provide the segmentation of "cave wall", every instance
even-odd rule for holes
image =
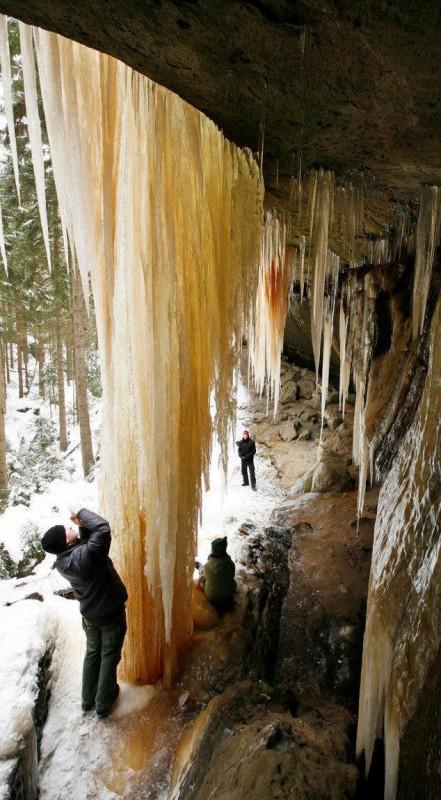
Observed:
[[[409,0],[366,0],[362,4],[343,0],[212,0],[203,3],[196,0],[128,0],[123,4],[113,0],[0,0],[0,11],[54,31],[112,55],[174,91],[213,119],[235,143],[258,151],[264,135],[264,168],[266,187],[289,208],[292,177],[318,163],[350,178],[360,170],[391,190],[390,199],[407,199],[418,193],[422,181],[435,183],[441,181],[441,103],[441,62],[439,58],[439,33],[441,9],[436,0],[425,0],[416,6]]]
[[[423,719],[427,729],[436,729],[438,711],[428,701],[430,691],[426,686],[437,659],[441,640],[441,552],[439,534],[441,518],[441,483],[440,464],[441,442],[441,299],[440,297],[428,332],[430,348],[423,391],[412,423],[400,444],[397,454],[381,488],[374,540],[364,647],[359,713],[358,751],[366,750],[369,765],[375,738],[384,734],[386,763],[385,800],[393,800],[399,785],[398,797],[406,798],[407,787],[398,778],[402,767],[406,770],[406,754],[414,747],[421,755],[420,771],[428,783],[432,780],[433,762],[430,757],[434,737],[420,740],[418,720]],[[404,733],[406,744],[400,755],[400,741]],[[439,689],[434,685],[435,698]]]

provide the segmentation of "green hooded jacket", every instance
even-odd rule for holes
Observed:
[[[236,583],[234,579],[235,571],[235,565],[230,556],[227,554],[220,557],[216,557],[210,556],[203,568],[204,586],[204,591],[206,596],[212,603],[227,601],[233,597],[236,587]]]

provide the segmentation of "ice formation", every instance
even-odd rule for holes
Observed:
[[[328,278],[327,294],[325,302],[323,330],[323,346],[322,369],[321,400],[321,436],[323,432],[324,418],[329,382],[330,359],[334,325],[334,316],[337,292],[340,261],[339,257],[329,251],[327,272]]]
[[[334,177],[332,172],[320,170],[315,177],[313,191],[313,202],[311,206],[311,246],[312,284],[311,315],[313,349],[317,376],[319,371],[324,312],[325,284],[329,259],[328,252],[329,233],[332,220],[334,192]]]
[[[286,246],[286,226],[284,218],[279,219],[275,212],[266,212],[262,239],[259,270],[259,279],[254,318],[249,331],[250,358],[257,388],[261,394],[266,386],[274,405],[274,414],[277,410],[280,386],[280,361],[283,347],[285,324],[288,308],[288,301],[293,272],[293,263]]]
[[[19,21],[20,42],[23,67],[23,75],[26,109],[28,127],[38,204],[45,248],[49,266],[51,265],[45,186],[45,175],[41,129],[38,107],[38,100],[32,36],[32,29]]]
[[[349,387],[350,375],[350,366],[347,361],[346,354],[348,327],[348,310],[350,298],[349,286],[346,283],[342,289],[339,307],[339,334],[340,356],[339,391],[339,405],[344,418],[345,410],[345,406]]]
[[[212,426],[209,398],[214,395],[216,410],[215,428],[224,450],[234,414],[233,373],[256,293],[262,218],[262,187],[258,168],[250,155],[226,141],[213,123],[176,96],[112,58],[48,32],[33,29],[41,89],[61,215],[77,259],[85,288],[91,271],[102,364],[105,405],[103,415],[101,489],[102,513],[112,520],[116,558],[129,592],[128,637],[124,652],[124,676],[131,681],[152,682],[162,674],[170,681],[179,649],[191,633],[190,595],[196,531],[203,477],[208,475]]]
[[[439,613],[428,613],[428,609],[439,609],[441,602],[441,542],[438,529],[441,512],[439,488],[439,456],[441,437],[441,395],[439,388],[441,377],[441,300],[439,300],[432,322],[430,359],[425,387],[414,422],[402,442],[396,459],[381,489],[375,530],[362,667],[357,744],[357,753],[366,752],[366,770],[370,769],[375,739],[384,733],[386,766],[385,800],[395,800],[398,778],[400,739],[418,704],[420,693],[437,654],[441,637],[441,621]]]
[[[10,54],[7,19],[5,15],[0,15],[0,59],[4,97],[4,102],[13,168],[19,206],[20,204],[20,194],[19,177],[18,160],[15,131],[12,94],[12,84]]]
[[[440,244],[441,224],[441,195],[440,188],[436,186],[425,186],[421,197],[416,239],[416,253],[413,292],[413,303],[412,326],[413,338],[421,334],[423,329],[426,307],[436,247]]]

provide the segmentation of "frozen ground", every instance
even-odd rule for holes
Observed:
[[[92,714],[83,715],[80,704],[81,667],[84,648],[84,639],[77,603],[53,594],[65,584],[60,576],[51,569],[53,558],[49,556],[36,568],[34,575],[20,580],[0,581],[0,615],[2,684],[0,690],[0,758],[10,756],[18,740],[29,731],[38,660],[49,645],[54,645],[52,688],[48,718],[43,735],[40,768],[40,800],[107,800],[111,798],[132,796],[127,787],[135,783],[149,747],[156,762],[160,763],[167,748],[167,721],[163,703],[148,705],[158,688],[122,686],[120,697],[110,718],[103,723]],[[204,496],[203,519],[198,538],[198,558],[204,562],[210,550],[210,540],[228,534],[232,556],[237,552],[239,537],[234,535],[239,524],[249,521],[261,526],[268,522],[271,511],[282,495],[276,484],[275,470],[267,459],[256,457],[257,493],[241,486],[240,462],[232,441],[227,481],[218,466],[218,451],[214,453],[209,491]],[[21,556],[21,531],[31,523],[43,533],[50,524],[68,521],[70,502],[74,499],[92,507],[97,507],[97,481],[87,482],[81,478],[80,452],[78,447],[66,460],[66,477],[52,481],[41,495],[34,495],[29,506],[12,506],[0,518],[0,537],[16,560]],[[36,397],[19,402],[30,409],[20,413],[18,402],[10,402],[8,413],[8,438],[15,447],[21,437],[30,437],[35,419],[32,409],[42,406]],[[138,754],[140,728],[155,730],[157,725],[165,742],[143,743],[143,758]],[[245,415],[250,401],[247,391],[241,386],[238,401],[238,421],[236,439],[241,437]],[[92,413],[92,423],[96,434],[99,425],[100,403],[95,403]],[[44,602],[22,599],[32,592],[40,592]],[[78,443],[78,432],[75,428],[71,434],[70,450]],[[49,415],[49,409],[45,406],[39,413]],[[137,798],[155,796],[136,793]]]

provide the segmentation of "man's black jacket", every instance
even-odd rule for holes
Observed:
[[[69,582],[80,605],[80,611],[87,618],[107,617],[111,618],[122,612],[127,598],[127,592],[108,555],[111,542],[111,535],[109,523],[97,514],[83,508],[77,515],[81,524],[79,542],[68,548],[56,557],[55,567]]]
[[[241,459],[247,462],[252,461],[253,457],[256,452],[256,447],[254,441],[249,438],[247,439],[243,439],[236,442],[238,446],[238,453]]]

